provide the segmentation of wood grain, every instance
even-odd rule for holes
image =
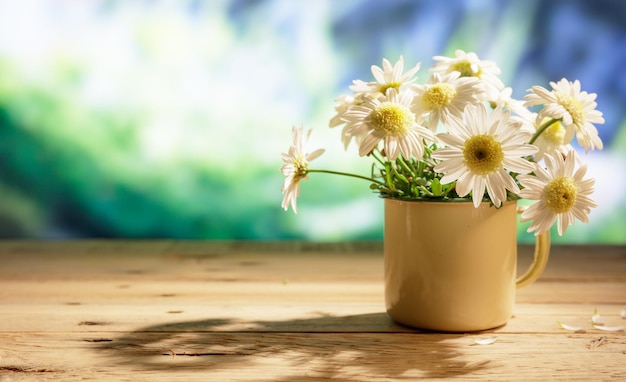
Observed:
[[[384,312],[381,243],[319,243],[192,242],[188,241],[79,241],[64,242],[0,241],[0,382],[27,381],[302,381],[335,380],[374,381],[440,379],[481,380],[626,380],[626,333],[604,332],[591,327],[591,316],[596,309],[610,325],[626,325],[619,312],[626,307],[626,247],[609,246],[554,246],[546,273],[537,283],[518,291],[515,313],[507,325],[487,332],[450,334],[424,332],[397,325]],[[530,263],[531,247],[519,248],[519,270]],[[557,321],[586,328],[577,334],[560,328]],[[475,338],[497,337],[492,345],[476,345]]]

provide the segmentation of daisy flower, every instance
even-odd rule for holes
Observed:
[[[503,107],[511,110],[512,113],[523,118],[531,115],[532,114],[524,105],[524,101],[519,100],[512,98],[512,93],[513,91],[511,87],[507,87],[500,90],[489,102],[492,108]]]
[[[522,198],[538,201],[523,212],[521,216],[521,221],[533,221],[527,232],[535,231],[536,236],[550,229],[554,222],[558,221],[558,235],[563,235],[568,227],[577,219],[583,222],[588,222],[588,215],[592,207],[598,206],[590,197],[595,181],[591,179],[583,179],[587,168],[584,164],[574,173],[575,164],[577,157],[576,152],[572,150],[564,157],[559,153],[552,155],[546,155],[544,159],[547,170],[536,164],[535,175],[519,175],[518,179],[523,187],[520,194]]]
[[[436,73],[433,74],[427,85],[415,85],[416,95],[412,105],[412,109],[417,115],[424,116],[429,116],[426,126],[433,131],[437,130],[437,125],[441,122],[445,124],[449,120],[450,116],[461,117],[464,107],[468,104],[477,104],[480,102],[476,95],[480,92],[479,82],[477,79],[469,77],[461,77],[460,72],[453,72],[443,75]]]
[[[366,97],[363,105],[353,107],[343,115],[346,125],[345,131],[348,136],[359,136],[360,143],[359,148],[359,155],[364,156],[370,154],[383,140],[385,153],[389,160],[395,160],[400,155],[407,159],[411,157],[422,158],[424,151],[424,140],[434,141],[435,137],[431,131],[419,124],[414,113],[410,109],[413,94],[406,91],[398,93],[395,88],[388,88],[386,97],[378,98]]]
[[[436,62],[430,71],[443,74],[454,72],[459,72],[462,77],[475,77],[479,79],[484,91],[487,96],[487,100],[498,94],[499,91],[505,87],[499,77],[501,71],[494,61],[480,60],[476,54],[472,52],[467,53],[462,50],[456,50],[454,58],[442,56],[434,56],[433,58]]]
[[[354,106],[358,106],[364,104],[364,95],[362,93],[354,96],[348,95],[343,95],[337,98],[335,107],[336,115],[332,117],[329,123],[329,127],[333,128],[346,123],[345,122],[344,115]],[[351,130],[348,126],[344,126],[341,135],[341,139],[345,149],[347,149],[353,137],[359,146],[362,139],[362,134],[351,134]]]
[[[566,129],[563,126],[560,121],[554,120],[537,138],[533,143],[538,149],[538,151],[535,155],[535,160],[538,161],[542,160],[547,153],[553,153],[558,152],[566,155],[573,148],[569,143],[565,142]],[[541,126],[550,120],[546,118],[542,119],[536,118],[534,125],[535,131],[542,127]]]
[[[282,206],[286,211],[290,205],[295,213],[297,213],[296,200],[299,194],[300,181],[307,178],[309,167],[309,162],[320,156],[324,151],[324,149],[318,149],[309,154],[305,152],[308,140],[311,133],[311,129],[305,133],[303,128],[296,128],[295,125],[292,129],[292,136],[293,142],[287,153],[282,153],[281,156],[284,163],[280,170],[286,177],[282,186],[283,195]]]
[[[596,94],[581,91],[581,86],[578,80],[571,82],[564,78],[557,82],[550,82],[552,92],[541,86],[534,86],[530,89],[531,93],[525,96],[527,106],[543,105],[538,114],[539,119],[550,118],[561,120],[566,129],[564,139],[565,143],[569,143],[575,135],[579,144],[584,147],[586,152],[595,148],[602,149],[603,144],[593,123],[604,124],[602,113],[596,109]]]
[[[442,161],[434,167],[434,171],[444,174],[440,183],[447,184],[456,181],[456,192],[461,198],[472,192],[473,205],[478,207],[482,201],[486,189],[488,196],[497,208],[507,197],[506,189],[519,195],[519,188],[507,170],[522,174],[526,174],[534,169],[534,165],[523,157],[536,153],[537,147],[527,144],[530,134],[510,125],[509,118],[510,111],[499,108],[494,109],[489,116],[485,104],[467,106],[462,119],[452,118],[448,126],[449,132],[436,135],[447,147],[441,148],[433,153],[432,157]]]
[[[333,128],[342,124],[345,123],[342,119],[343,114],[353,105],[358,105],[363,103],[362,96],[345,95],[345,94],[335,99],[335,109],[336,113],[329,122],[329,127]]]
[[[399,60],[392,66],[388,60],[383,58],[382,64],[382,68],[375,65],[371,65],[371,71],[376,81],[370,82],[366,82],[359,80],[355,80],[350,88],[355,94],[368,94],[375,97],[379,95],[386,95],[388,89],[392,88],[400,91],[402,86],[410,83],[414,81],[414,77],[422,63],[417,63],[415,67],[404,73],[404,63],[403,56],[400,56]]]

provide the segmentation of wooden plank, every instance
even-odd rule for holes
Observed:
[[[382,281],[374,282],[283,282],[278,278],[267,282],[164,281],[153,281],[126,279],[100,281],[53,280],[49,281],[35,280],[22,280],[0,281],[0,300],[5,303],[27,301],[46,303],[57,303],[59,306],[106,302],[114,300],[130,303],[156,303],[170,300],[203,303],[217,300],[222,301],[237,301],[243,304],[253,301],[275,302],[284,301],[296,302],[303,301],[312,302],[344,303],[359,302],[383,302],[383,288]],[[594,304],[618,304],[626,305],[626,282],[590,282],[578,283],[558,281],[540,281],[533,285],[517,291],[517,303]]]
[[[338,303],[302,301],[298,302],[278,301],[272,303],[231,300],[226,302],[210,302],[202,303],[183,301],[133,303],[113,301],[107,303],[97,302],[68,306],[41,303],[3,304],[0,325],[0,333],[29,332],[88,332],[111,331],[123,332],[134,331],[234,331],[259,332],[371,332],[390,333],[415,331],[392,322],[386,314],[382,303]],[[591,327],[591,317],[596,309],[600,312],[609,326],[626,325],[626,321],[619,316],[623,305],[587,304],[517,304],[512,318],[506,326],[496,329],[500,333],[567,333],[556,324],[560,321],[585,328],[587,332],[603,333]]]
[[[555,375],[574,380],[626,380],[626,332],[602,332],[590,326],[591,316],[596,308],[610,325],[626,325],[619,312],[626,307],[626,247],[555,247],[545,274],[538,282],[519,291],[514,316],[506,326],[482,333],[448,334],[422,332],[394,324],[384,312],[381,243],[326,244],[300,243],[179,242],[161,241],[0,242],[0,381],[60,380],[127,381],[147,380],[224,381],[300,381],[330,379],[364,381],[453,378],[465,380],[554,379]],[[520,270],[530,262],[532,247],[520,247]],[[585,327],[585,333],[573,333],[560,328],[557,321]],[[475,337],[497,336],[493,345],[474,345]]]
[[[562,377],[569,380],[623,380],[626,376],[624,362],[625,336],[589,334],[540,334],[530,337],[523,334],[498,334],[495,343],[488,345],[475,345],[475,339],[483,336],[459,334],[389,333],[314,333],[150,332],[135,332],[120,336],[116,331],[95,333],[34,333],[16,334],[2,341],[0,371],[12,381],[27,380],[135,380],[170,381],[174,379],[189,381],[280,381],[334,379],[360,381],[381,381],[385,380],[459,378],[465,380],[551,380]]]
[[[382,277],[382,248],[380,243],[362,243],[354,246],[329,244],[312,245],[303,252],[297,252],[297,243],[269,243],[265,246],[234,246],[233,252],[229,252],[229,242],[201,242],[190,244],[171,242],[136,242],[96,241],[60,242],[0,241],[0,280],[21,279],[81,279],[178,280],[183,274],[186,281],[264,281],[269,280],[292,281],[380,281]],[[550,260],[541,281],[626,281],[626,246],[555,246],[552,251]],[[520,245],[519,256],[519,266],[520,272],[527,267],[532,257],[532,247]],[[359,248],[370,248],[359,253]]]

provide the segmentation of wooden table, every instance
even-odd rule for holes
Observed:
[[[609,326],[626,325],[620,311],[626,308],[626,247],[553,247],[549,265],[540,281],[519,291],[515,315],[506,326],[488,332],[453,334],[421,332],[394,324],[383,310],[382,243],[321,244],[305,243],[142,241],[88,241],[54,242],[2,241],[0,245],[0,381],[208,381],[312,381],[332,379],[344,381],[374,381],[452,378],[464,380],[626,380],[626,333],[604,332],[591,327],[591,317],[596,308]],[[532,248],[520,247],[520,269],[530,262]],[[586,330],[578,334],[559,327],[556,321],[581,326]],[[475,340],[495,336],[496,341],[489,345],[477,345]]]

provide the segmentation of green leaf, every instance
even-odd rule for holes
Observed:
[[[398,179],[407,184],[411,183],[408,180],[403,174],[397,173],[396,176]]]
[[[441,196],[442,192],[442,187],[440,183],[439,179],[435,178],[431,181],[431,189],[434,196]]]

